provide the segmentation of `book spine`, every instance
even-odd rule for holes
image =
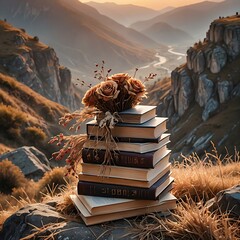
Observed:
[[[80,181],[78,182],[77,191],[79,195],[82,195],[97,196],[104,197],[123,198],[132,199],[153,200],[154,200],[158,199],[155,197],[155,191],[154,189],[144,188],[132,187],[116,185],[108,184],[103,184],[88,182]]]
[[[131,152],[128,152],[121,151],[117,152],[112,152],[112,165],[122,166],[126,167],[143,168],[153,168],[153,156],[154,152],[139,154]],[[82,158],[84,163],[101,164],[103,163],[105,154],[105,151],[103,150],[90,149],[84,148],[82,152]]]

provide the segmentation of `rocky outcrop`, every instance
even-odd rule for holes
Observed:
[[[240,44],[240,26],[237,22],[229,23],[231,22],[228,18],[229,24],[225,22],[222,18],[221,21],[216,20],[211,25],[204,42],[195,43],[194,47],[190,47],[187,52],[187,64],[177,68],[172,72],[171,77],[172,94],[174,105],[174,110],[180,118],[186,112],[191,104],[194,100],[198,103],[200,107],[203,107],[204,114],[202,116],[203,120],[206,121],[216,109],[215,108],[229,100],[233,96],[238,95],[239,90],[231,80],[231,72],[226,80],[208,73],[219,74],[223,70],[227,63],[232,62],[238,56],[240,52],[239,48]],[[173,116],[175,114],[167,109],[164,111],[172,114],[167,116],[169,117]],[[211,97],[215,99],[210,101],[209,101]]]
[[[48,160],[45,155],[38,150],[34,147],[22,147],[13,151],[0,155],[0,161],[7,159],[20,168],[20,169],[26,177],[32,179],[36,181],[42,178],[42,177],[47,171],[51,170],[49,161]]]
[[[6,220],[0,233],[0,240],[8,240],[10,239],[19,240],[24,238],[33,234],[31,239],[44,239],[48,237],[52,239],[51,236],[54,236],[54,239],[65,240],[69,239],[74,240],[95,240],[98,236],[103,236],[97,239],[123,239],[128,240],[133,239],[130,233],[132,227],[130,224],[132,220],[120,220],[107,223],[103,225],[101,224],[88,227],[82,222],[80,218],[76,219],[75,221],[68,219],[56,211],[55,203],[43,204],[38,203],[27,206],[21,209],[15,213]],[[38,228],[39,229],[43,230],[37,233]]]
[[[230,215],[230,217],[232,217],[238,219],[240,218],[240,185],[238,185],[233,187],[222,191],[216,194],[216,196],[212,199],[208,201],[206,206],[212,211],[219,211],[222,213],[220,214],[226,213]]]
[[[65,67],[60,66],[59,61],[54,49],[40,43],[36,37],[32,38],[22,31],[18,29],[14,29],[5,24],[5,34],[9,34],[10,41],[13,46],[15,46],[12,50],[0,58],[0,65],[4,70],[8,74],[29,87],[38,93],[51,100],[61,104],[73,110],[78,109],[80,102],[75,98],[74,89],[71,80],[71,71]]]
[[[174,157],[178,155],[182,152],[187,155],[193,151],[200,153],[210,146],[215,136],[214,132],[210,134],[209,128],[213,126],[217,129],[221,127],[221,123],[212,122],[207,126],[208,120],[213,116],[221,112],[227,105],[230,101],[237,106],[237,99],[240,95],[240,71],[239,67],[240,51],[240,15],[236,15],[231,17],[223,18],[214,21],[211,25],[206,37],[203,42],[199,41],[187,50],[187,62],[174,70],[171,74],[171,90],[157,109],[160,116],[164,116],[169,118],[169,129],[171,129],[172,137],[171,141],[174,145],[175,150]],[[219,135],[217,145],[221,145],[226,143],[226,138],[230,138],[228,133],[227,137],[220,139]],[[187,123],[192,128],[187,131],[180,128],[183,126],[187,127]],[[200,143],[205,137],[207,142],[203,144]],[[225,112],[224,119],[230,114]],[[175,134],[181,136],[175,140]],[[187,132],[184,136],[180,134]],[[233,131],[229,127],[229,132]]]

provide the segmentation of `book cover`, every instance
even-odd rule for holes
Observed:
[[[157,138],[167,130],[166,125],[167,118],[157,117],[154,118],[142,124],[135,124],[121,123],[117,123],[114,127],[111,132],[113,137],[138,138],[150,139]],[[99,128],[96,120],[92,120],[86,124],[87,132],[88,135],[93,136],[104,136],[104,129]]]
[[[159,200],[157,204],[153,206],[149,207],[145,207],[137,209],[133,209],[125,211],[113,213],[96,215],[92,215],[86,208],[84,205],[76,195],[70,195],[70,197],[75,205],[77,210],[78,210],[81,217],[87,226],[101,223],[114,220],[143,215],[153,212],[165,212],[175,208],[176,206],[176,198],[170,193],[166,194],[166,195],[164,200]]]
[[[163,157],[158,162],[154,167],[155,168],[131,168],[119,166],[104,165],[98,164],[82,163],[82,173],[84,174],[95,175],[105,177],[114,177],[130,179],[141,180],[149,181],[150,179],[154,177],[163,169],[167,166],[169,162],[169,158],[171,151],[167,150]]]
[[[95,183],[89,182],[85,182],[79,181],[78,183],[77,190],[79,195],[99,196],[103,197],[124,198],[135,199],[156,200],[159,194],[169,185],[173,182],[173,178],[168,175],[170,174],[167,173],[149,188],[141,188],[135,187],[125,186],[110,184]]]
[[[131,151],[125,151],[121,150],[111,151],[111,165],[123,166],[127,167],[148,168],[153,168],[156,164],[163,156],[167,151],[167,145],[164,145],[168,143],[167,138],[166,141],[162,141],[162,146],[159,147],[159,149],[153,151],[147,152],[142,153],[142,151],[137,152]],[[82,159],[84,163],[101,164],[104,162],[105,150],[101,149],[98,149],[98,147],[94,148],[83,148],[82,153]],[[129,146],[129,150],[133,150]],[[85,146],[89,146],[87,143]],[[95,143],[98,144],[99,142]]]
[[[167,144],[170,142],[170,134],[162,134],[161,137],[160,141],[156,143],[150,142],[137,143],[125,142],[112,142],[111,145],[112,150],[117,151],[122,151],[138,153],[145,153],[158,150],[158,149]],[[85,148],[100,149],[106,149],[106,142],[104,141],[92,140],[89,139],[85,142],[84,147]]]
[[[119,112],[120,122],[129,123],[143,123],[155,117],[156,115],[156,106],[138,105],[137,105],[133,108],[131,108],[121,112]]]
[[[80,181],[93,182],[109,184],[115,184],[119,185],[136,187],[145,188],[149,188],[159,179],[164,175],[167,173],[170,175],[171,173],[170,168],[171,164],[169,163],[168,162],[167,166],[154,177],[152,177],[149,181],[145,181],[132,179],[121,178],[109,177],[105,177],[93,175],[91,175],[80,173],[78,176],[78,177]]]
[[[150,207],[155,205],[159,203],[159,201],[163,202],[166,198],[165,195],[169,193],[170,190],[171,192],[172,186],[170,185],[159,195],[158,200],[138,200],[134,199],[114,198],[105,197],[93,196],[81,195],[77,195],[80,200],[91,214],[94,215],[105,214],[124,211],[132,209],[136,209],[146,207]]]

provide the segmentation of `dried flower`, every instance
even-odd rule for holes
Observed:
[[[117,73],[119,74],[115,74],[108,78],[108,80],[112,80],[116,82],[117,82],[117,84],[121,85],[125,85],[128,79],[130,79],[130,76],[126,73]]]
[[[98,98],[102,99],[107,102],[107,101],[112,100],[117,98],[120,91],[116,89],[118,89],[118,84],[115,82],[111,80],[103,82],[102,83],[101,81],[100,86],[97,87],[96,91]]]
[[[134,95],[138,98],[140,97],[144,97],[146,93],[146,89],[144,84],[139,80],[131,78],[127,81],[127,85],[125,87],[130,95]]]
[[[93,87],[88,90],[84,96],[82,100],[82,103],[87,107],[94,107],[96,103],[97,100],[96,91],[99,86],[100,85],[97,85]]]

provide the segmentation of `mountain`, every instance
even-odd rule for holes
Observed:
[[[160,14],[160,12],[159,11],[144,7],[134,5],[130,4],[118,4],[111,2],[98,3],[96,2],[90,1],[92,2],[87,2],[86,4],[98,10],[100,13],[113,19],[117,22],[125,26],[128,26],[134,23],[134,22],[146,20],[154,17]],[[170,9],[166,9],[167,12]]]
[[[38,37],[33,37],[27,34],[24,30],[16,28],[3,21],[0,21],[0,44],[1,48],[0,55],[0,69],[2,72],[14,77],[14,78],[28,86],[38,93],[51,100],[59,103],[73,110],[78,108],[80,105],[80,101],[76,94],[75,88],[71,82],[71,73],[69,69],[60,65],[58,58],[54,50],[39,41]]]
[[[171,130],[171,147],[173,151],[172,158],[177,158],[182,153],[186,155],[195,152],[202,154],[211,148],[211,140],[215,145],[216,149],[222,154],[227,146],[230,154],[234,153],[234,145],[238,149],[240,145],[239,130],[240,132],[240,122],[239,118],[240,114],[240,45],[240,15],[234,15],[234,16],[218,19],[212,22],[204,40],[194,44],[187,52],[187,62],[174,70],[171,75],[171,80],[164,82],[165,90],[161,87],[161,80],[158,85],[153,86],[153,90],[149,94],[149,103],[153,104],[158,102],[158,114],[161,116],[169,116],[169,127]],[[161,102],[157,101],[162,98]]]
[[[76,0],[22,0],[2,0],[0,3],[0,17],[5,18],[10,22],[18,26],[26,29],[33,35],[38,36],[41,40],[54,47],[60,58],[62,63],[74,70],[79,74],[88,73],[93,72],[95,64],[104,60],[111,64],[111,68],[115,71],[120,71],[124,69],[128,69],[140,64],[151,61],[154,58],[152,52],[140,46],[140,43],[147,46],[158,46],[153,41],[134,30],[128,29],[108,18],[100,14],[93,8]],[[135,38],[136,42],[130,42]]]
[[[131,27],[139,31],[141,31],[151,26],[156,23],[161,22],[165,22],[190,34],[197,40],[202,38],[205,34],[205,29],[207,29],[209,24],[212,20],[217,18],[220,16],[226,16],[234,14],[240,7],[240,0],[226,0],[222,2],[214,2],[206,1],[195,4],[185,6],[177,8],[146,21],[137,22],[131,25]]]
[[[42,96],[23,84],[19,82],[14,78],[5,73],[0,70],[0,154],[8,149],[20,147],[24,145],[35,146],[49,156],[57,149],[53,146],[48,144],[49,138],[65,130],[58,125],[58,119],[69,111],[61,105],[47,99]]]
[[[184,43],[188,42],[192,40],[192,37],[186,32],[182,30],[175,28],[168,24],[163,22],[158,22],[148,27],[150,28],[147,28],[142,31],[141,32],[155,40],[157,42],[162,43],[167,45],[171,45]]]

